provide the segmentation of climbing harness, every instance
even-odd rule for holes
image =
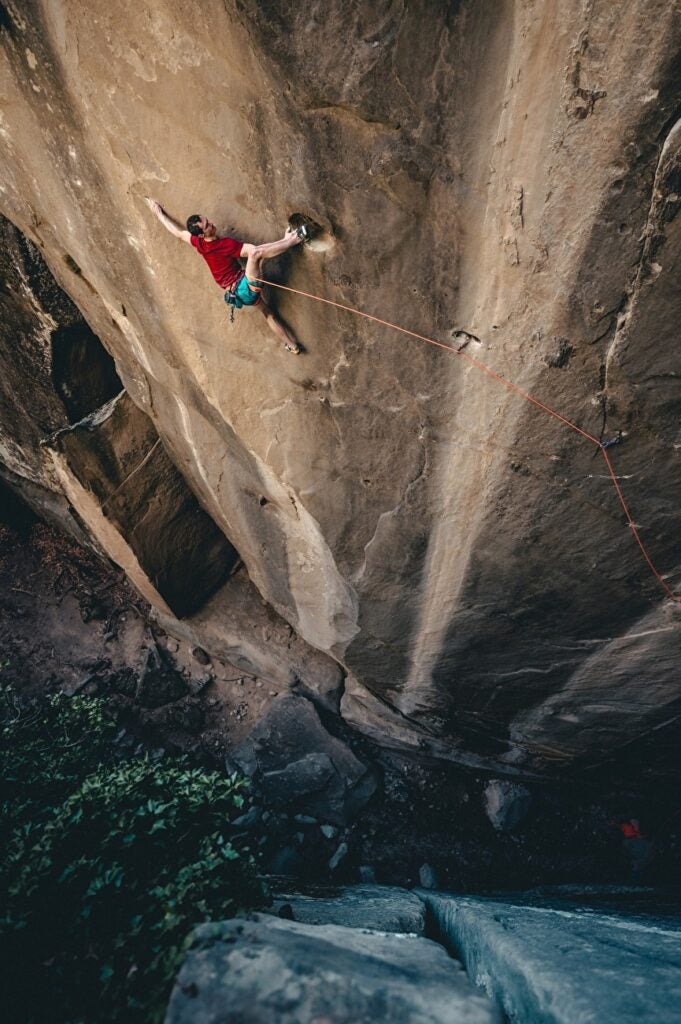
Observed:
[[[234,312],[246,306],[250,306],[257,305],[261,300],[260,294],[262,289],[252,287],[251,282],[244,272],[239,277],[224,294],[224,301],[230,308],[230,323],[234,323]],[[238,293],[238,289],[244,279],[248,287],[250,293],[257,293],[257,298],[252,302],[248,302],[241,298]]]
[[[681,596],[675,593],[655,566],[639,534],[638,529],[632,517],[608,453],[608,448],[623,442],[621,432],[614,438],[604,442],[581,428],[564,416],[519,387],[464,350],[466,345],[455,347],[418,333],[345,304],[264,279],[254,278],[259,282],[351,313],[392,329],[428,344],[445,350],[463,359],[560,422],[571,430],[594,444],[601,453],[631,531],[650,570],[668,597],[677,603],[681,603]]]

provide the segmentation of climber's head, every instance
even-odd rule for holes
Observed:
[[[186,226],[188,231],[193,235],[197,237],[202,237],[208,240],[216,238],[217,232],[215,225],[202,215],[194,214],[187,219]]]

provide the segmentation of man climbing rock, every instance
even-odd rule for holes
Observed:
[[[225,291],[225,301],[233,307],[242,308],[257,307],[264,315],[268,326],[284,345],[285,349],[294,354],[300,353],[301,349],[295,338],[262,297],[262,287],[258,279],[262,278],[264,261],[282,254],[310,237],[309,230],[306,225],[288,229],[284,238],[274,242],[258,245],[243,243],[231,237],[218,235],[215,225],[205,216],[198,214],[191,215],[186,222],[186,229],[168,215],[160,204],[153,199],[146,197],[145,202],[167,230],[176,237],[192,245],[205,259],[217,284]],[[244,256],[247,262],[244,270],[238,260]]]

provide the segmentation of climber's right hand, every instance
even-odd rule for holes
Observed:
[[[144,197],[146,203],[152,212],[158,216],[164,212],[162,207],[157,201],[152,198],[148,197]]]

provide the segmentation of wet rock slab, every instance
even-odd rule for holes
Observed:
[[[336,889],[320,888],[307,892],[279,893],[275,899],[272,912],[277,915],[282,907],[289,906],[294,921],[317,925],[329,924],[387,932],[423,934],[425,925],[425,905],[413,892],[397,887],[370,885],[355,885]]]
[[[448,946],[461,956],[470,977],[498,1001],[514,1024],[586,1024],[615,1021],[619,1024],[672,1024],[678,1022],[681,999],[681,921],[601,912],[586,903],[574,902],[557,906],[528,896],[527,902],[453,896],[421,892]]]
[[[490,1001],[471,986],[458,963],[448,957],[443,948],[427,939],[384,934],[334,926],[313,926],[255,914],[250,921],[235,920],[198,928],[172,994],[164,1024],[374,1024],[491,1024],[500,1020]]]

